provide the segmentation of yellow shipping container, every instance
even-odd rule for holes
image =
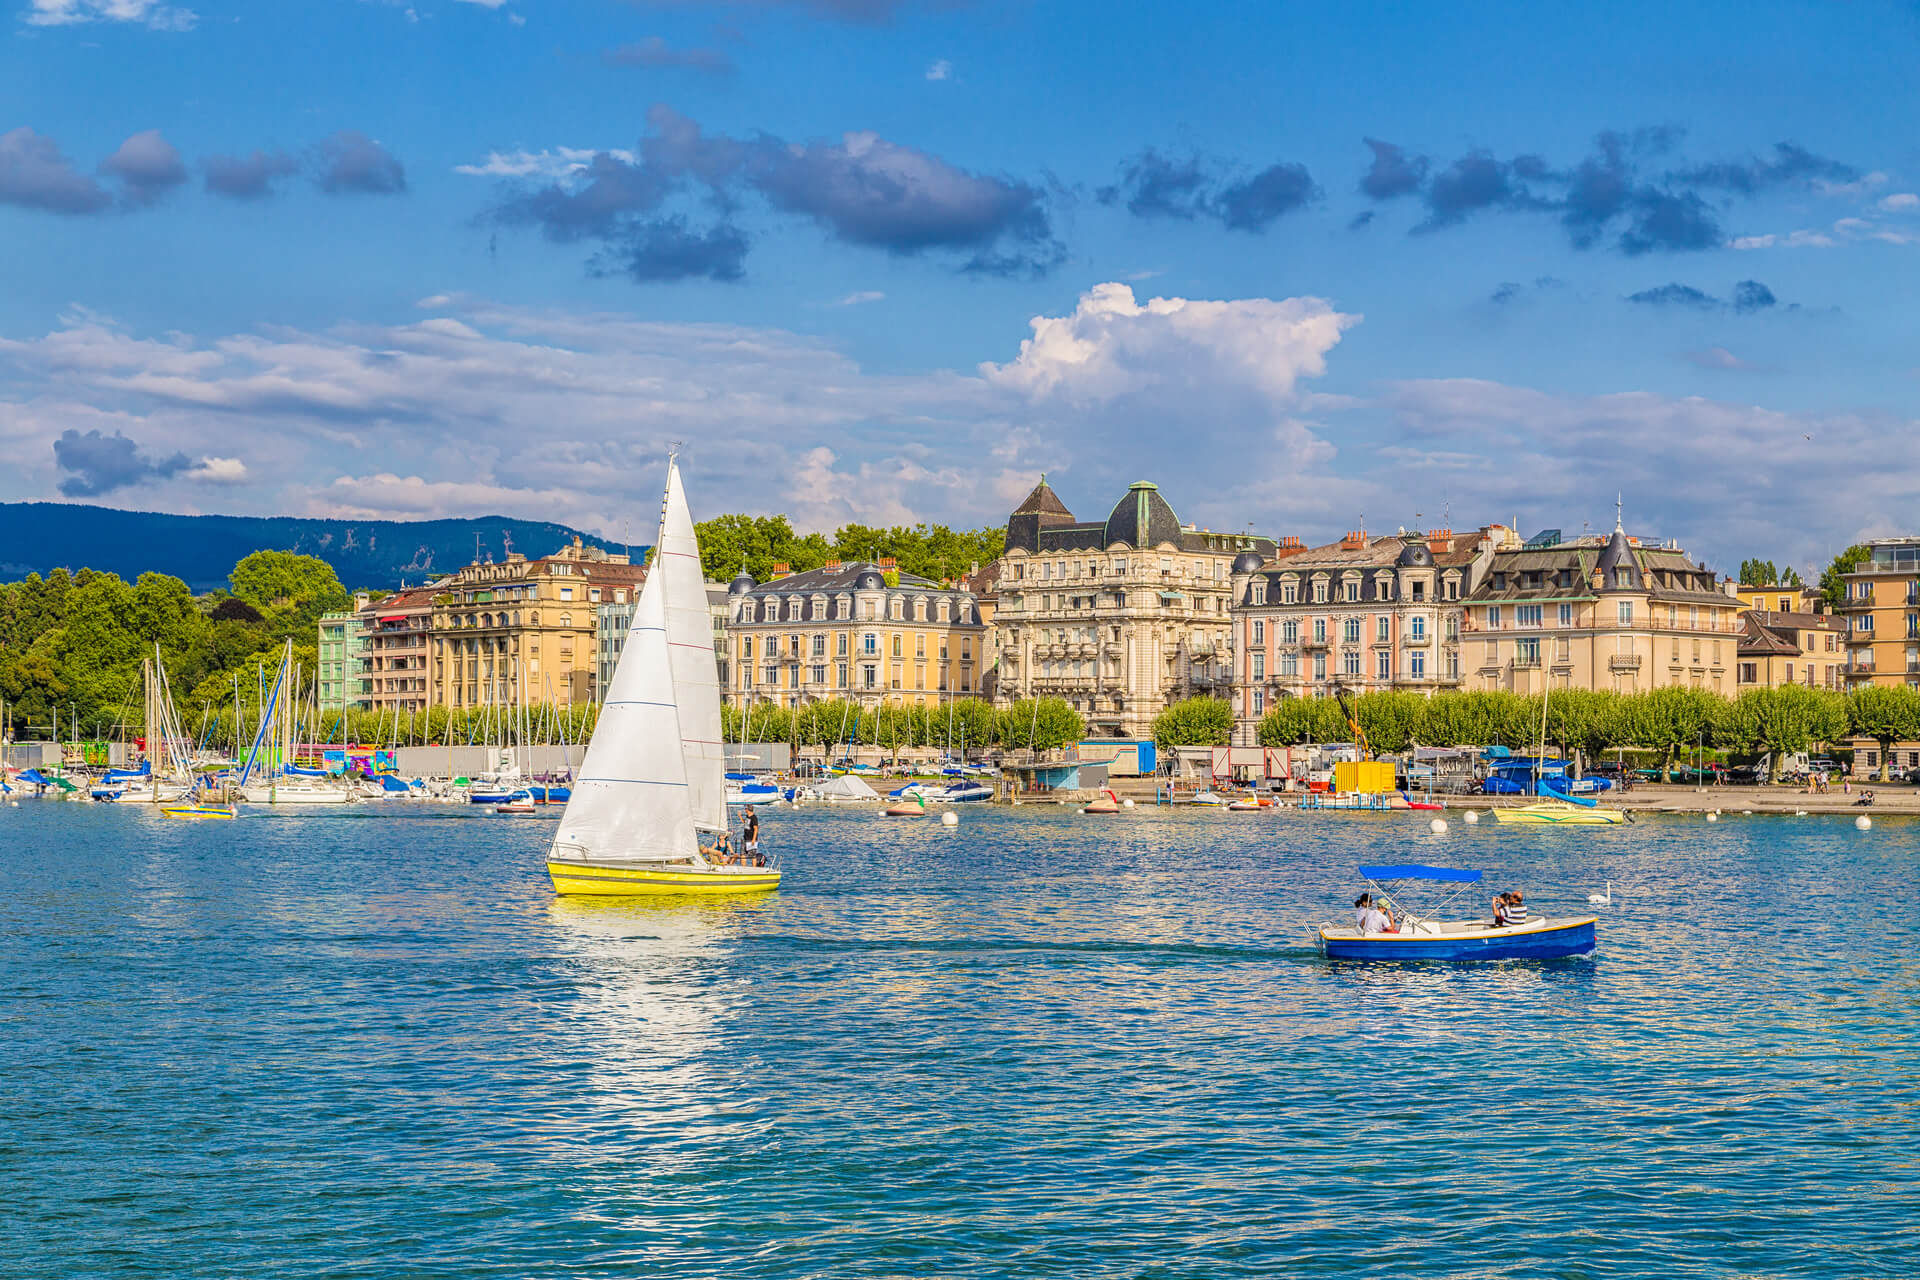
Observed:
[[[1394,791],[1394,769],[1391,762],[1375,761],[1337,761],[1334,767],[1335,790],[1340,793],[1380,794]]]

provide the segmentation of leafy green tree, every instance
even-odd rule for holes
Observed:
[[[1351,737],[1345,717],[1333,698],[1302,698],[1280,698],[1273,703],[1259,724],[1258,737],[1263,746],[1287,746],[1318,742],[1339,742]]]
[[[1354,702],[1355,715],[1366,734],[1369,746],[1376,752],[1395,753],[1405,751],[1420,741],[1418,732],[1427,699],[1416,693],[1380,691],[1365,694]]]
[[[1057,697],[1018,700],[998,712],[996,737],[1003,747],[1015,751],[1048,751],[1060,749],[1085,737],[1085,721],[1065,700]]]
[[[1154,718],[1152,736],[1157,746],[1164,749],[1180,746],[1225,746],[1229,744],[1234,720],[1231,706],[1226,700],[1208,696],[1187,698],[1169,706]]]
[[[344,609],[351,602],[332,566],[319,558],[290,552],[266,550],[251,553],[236,564],[229,579],[234,595],[270,617],[288,616],[310,625],[325,613]]]
[[[1739,573],[1739,582],[1745,586],[1768,586],[1779,585],[1779,575],[1772,560],[1747,559],[1742,561]]]
[[[1871,557],[1871,548],[1863,544],[1854,544],[1839,554],[1822,574],[1820,581],[1820,589],[1830,609],[1837,610],[1845,603],[1846,587],[1842,575],[1856,569]]]
[[[1850,732],[1857,736],[1874,739],[1879,747],[1879,781],[1888,781],[1888,757],[1895,742],[1920,739],[1920,691],[1898,686],[1869,685],[1854,690],[1847,695],[1847,710]]]
[[[1779,585],[1793,587],[1803,586],[1802,578],[1791,565],[1783,565],[1779,572]]]
[[[1717,721],[1727,701],[1711,691],[1687,686],[1670,685],[1627,697],[1627,722],[1635,745],[1659,754],[1663,780],[1671,782],[1671,768],[1676,755],[1704,740],[1712,742]]]

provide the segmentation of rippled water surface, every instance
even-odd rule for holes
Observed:
[[[1608,831],[1466,827],[1435,837],[1416,816],[1134,812],[1114,818],[968,808],[958,829],[820,809],[767,816],[788,882],[777,895],[735,904],[556,901],[539,865],[550,824],[414,807],[248,816],[233,824],[169,824],[137,808],[30,803],[0,812],[0,1273],[9,1276],[1233,1276],[1887,1276],[1920,1274],[1920,953],[1912,932],[1920,827],[1886,819],[1864,834],[1838,818],[1659,819]],[[1341,966],[1306,945],[1311,922],[1345,918],[1358,862],[1401,857],[1485,868],[1494,886],[1522,885],[1536,910],[1573,909],[1613,881],[1592,960],[1473,968]]]

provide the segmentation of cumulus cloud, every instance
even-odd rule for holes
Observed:
[[[1214,219],[1231,229],[1261,233],[1279,218],[1308,204],[1318,195],[1318,189],[1304,165],[1281,162],[1244,178],[1224,178],[1213,164],[1196,155],[1169,158],[1149,146],[1122,164],[1118,182],[1098,189],[1095,196],[1103,205],[1122,205],[1137,217],[1162,217],[1190,221],[1201,217]]]
[[[332,194],[400,194],[407,189],[403,166],[383,145],[363,133],[352,130],[339,130],[319,143],[314,150],[317,182],[322,191]]]
[[[273,184],[276,180],[297,173],[299,166],[295,160],[283,152],[269,152],[257,149],[245,156],[213,155],[203,161],[204,180],[207,192],[236,200],[255,200],[267,198],[273,194]]]
[[[60,214],[98,213],[112,203],[108,191],[92,178],[77,172],[52,139],[38,133],[23,125],[0,135],[0,203]]]
[[[191,29],[197,23],[197,16],[192,10],[167,5],[158,0],[31,0],[22,20],[31,25],[50,26],[97,22],[122,22],[144,25],[154,30],[183,31]]]
[[[690,47],[675,49],[662,37],[655,35],[640,41],[619,46],[603,53],[602,60],[607,66],[649,69],[682,69],[717,75],[731,74],[735,69],[732,59],[723,51],[715,48]]]
[[[155,203],[171,190],[188,181],[188,172],[178,152],[156,128],[131,135],[100,166],[101,172],[119,179],[122,183],[126,201],[130,206],[143,207]]]
[[[81,432],[67,429],[53,442],[53,451],[57,467],[68,475],[59,484],[59,493],[71,497],[92,497],[157,478],[166,478],[188,470],[195,464],[182,452],[163,459],[152,459],[142,454],[133,440],[121,434],[107,436],[96,430]]]
[[[952,63],[946,59],[940,59],[931,64],[924,73],[924,77],[927,81],[934,82],[949,81],[953,75]]]
[[[709,205],[730,209],[751,193],[777,212],[804,218],[843,242],[906,256],[937,252],[959,255],[962,270],[995,274],[1041,274],[1057,263],[1065,252],[1052,232],[1046,199],[1040,188],[1014,179],[971,173],[928,153],[862,131],[835,140],[793,144],[764,134],[742,139],[707,133],[699,124],[663,106],[656,106],[636,153],[596,152],[587,163],[554,181],[511,188],[489,214],[502,224],[533,227],[554,242],[602,240],[606,257],[646,256],[669,223],[676,238],[706,240],[713,257],[726,257],[733,277],[747,249],[745,234],[724,220],[704,232],[691,230],[685,213],[666,208],[705,196]],[[664,274],[634,278],[676,278]]]
[[[1879,200],[1879,206],[1882,210],[1890,212],[1911,212],[1920,209],[1920,195],[1912,193],[1894,193]]]
[[[1375,200],[1386,200],[1417,193],[1425,182],[1430,163],[1426,157],[1410,154],[1400,146],[1371,138],[1364,138],[1364,143],[1372,152],[1372,164],[1359,183],[1360,192]]]

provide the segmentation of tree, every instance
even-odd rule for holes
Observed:
[[[1415,692],[1382,692],[1365,693],[1354,702],[1354,713],[1366,735],[1368,744],[1374,752],[1396,753],[1409,749],[1418,739],[1417,731],[1427,699]]]
[[[1847,726],[1844,700],[1839,694],[1798,685],[1746,690],[1726,706],[1715,730],[1715,744],[1741,753],[1798,753],[1843,735]]]
[[[1871,557],[1871,548],[1863,544],[1855,544],[1839,554],[1822,574],[1820,581],[1820,589],[1830,609],[1837,610],[1845,603],[1846,587],[1841,575],[1856,569]]]
[[[288,552],[267,550],[251,553],[236,564],[229,578],[234,596],[259,610],[274,624],[276,636],[298,638],[297,632],[310,631],[321,615],[345,609],[351,601],[332,566],[320,558]]]
[[[1663,780],[1671,782],[1671,765],[1676,755],[1699,742],[1713,739],[1716,721],[1726,705],[1726,700],[1709,690],[1671,684],[1626,698],[1627,725],[1634,745],[1660,753]]]
[[[1172,704],[1155,717],[1152,727],[1152,736],[1157,746],[1163,749],[1179,746],[1225,746],[1229,743],[1234,719],[1231,706],[1226,700],[1209,696],[1197,696]]]
[[[997,717],[997,738],[1004,748],[1015,751],[1050,751],[1062,748],[1085,737],[1085,720],[1064,700],[1057,697],[1018,700],[1000,711]]]
[[[1742,561],[1739,573],[1740,585],[1752,587],[1780,585],[1779,575],[1772,560],[1747,559]]]
[[[1792,587],[1799,587],[1803,585],[1803,579],[1791,565],[1781,566],[1779,577],[1778,585]]]
[[[1874,739],[1879,747],[1879,781],[1888,781],[1888,759],[1893,743],[1920,738],[1920,692],[1904,687],[1869,685],[1852,691],[1847,696],[1847,711],[1850,731],[1855,735]]]
[[[1331,698],[1281,698],[1274,702],[1260,723],[1258,733],[1260,742],[1266,746],[1288,746],[1306,743],[1339,741],[1349,735],[1344,715]]]

